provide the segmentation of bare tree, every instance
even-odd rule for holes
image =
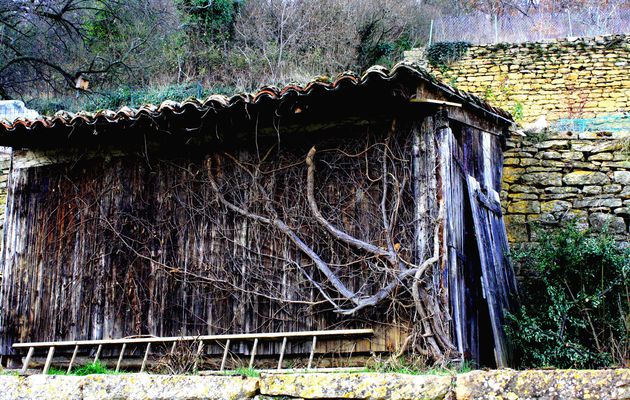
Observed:
[[[88,91],[96,80],[107,80],[114,83],[114,78],[124,73],[130,75],[139,54],[146,50],[149,37],[151,20],[157,10],[139,2],[88,0],[43,0],[37,1],[15,0],[0,0],[0,95],[3,99],[18,96],[35,88],[60,92],[69,90]],[[134,24],[128,17],[142,18],[148,29],[130,29]]]

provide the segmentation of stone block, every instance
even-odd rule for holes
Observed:
[[[341,373],[337,374],[321,373],[314,373],[310,374],[262,374],[260,381],[260,391],[261,395],[309,399],[389,399],[408,400],[417,399],[444,399],[450,392],[452,378],[448,375],[411,375],[380,373],[363,373],[359,374]]]
[[[503,170],[502,178],[504,182],[510,183],[514,183],[518,181],[521,177],[525,171],[525,170],[521,168],[505,167]]]
[[[616,215],[628,217],[630,216],[630,207],[621,207],[613,210],[613,213]]]
[[[572,203],[567,201],[559,200],[552,200],[554,201],[542,202],[540,206],[540,212],[545,213],[550,213],[563,212],[568,210],[572,208]]]
[[[592,195],[600,194],[602,191],[602,187],[600,186],[584,186],[582,190],[582,193]]]
[[[626,225],[624,219],[621,217],[609,214],[601,213],[594,213],[589,216],[589,222],[593,230],[598,231],[602,231],[607,230],[612,233],[622,233],[626,231]]]
[[[605,161],[600,164],[604,167],[607,167],[615,169],[630,169],[630,160],[625,160],[620,161]],[[626,171],[622,171],[620,172],[624,172]]]
[[[609,193],[614,194],[612,193],[617,193],[621,192],[622,188],[623,187],[619,184],[611,184],[609,185],[604,185],[603,188],[602,187],[604,193]]]
[[[543,159],[540,163],[543,167],[560,168],[566,167],[567,165],[568,164],[564,161],[560,161]]]
[[[520,159],[515,157],[506,157],[508,158],[504,158],[504,163],[503,161],[504,166],[512,166],[519,165]]]
[[[574,151],[567,151],[569,152],[564,152],[561,154],[563,159],[572,160],[581,160],[584,158],[584,154],[582,152]]]
[[[539,196],[540,201],[541,200],[549,200],[568,199],[572,199],[576,197],[576,194],[571,193],[561,194],[556,194],[544,193]]]
[[[569,147],[569,141],[567,140],[546,140],[548,141],[543,141],[534,145],[539,149],[552,149],[550,150],[568,149]]]
[[[509,243],[515,243],[525,242],[529,240],[527,225],[525,215],[512,215],[508,214],[504,216],[508,238]]]
[[[610,183],[610,180],[606,174],[600,172],[592,171],[575,171],[565,175],[562,179],[563,183],[567,185],[579,186],[584,185],[597,185],[606,184]]]
[[[527,193],[513,193],[508,195],[508,197],[512,200],[537,200],[538,198],[539,197],[535,194]]]
[[[535,158],[521,158],[519,165],[527,167],[528,166],[540,165],[540,160],[539,160]]]
[[[510,400],[523,399],[600,399],[617,400],[630,398],[630,370],[624,369],[610,370],[527,370],[523,371],[503,370],[484,372],[480,370],[458,375],[455,386],[455,399],[460,400],[485,399],[506,399]]]
[[[508,204],[508,213],[513,214],[523,214],[540,213],[540,203],[537,201],[516,201]]]
[[[584,208],[603,207],[610,208],[621,207],[622,203],[621,199],[617,198],[602,198],[596,197],[594,198],[584,198],[576,200],[573,205],[577,208]]]
[[[556,187],[548,187],[544,188],[544,193],[561,194],[573,193],[577,194],[581,190],[575,187],[563,186],[560,186]]]
[[[625,185],[630,185],[630,171],[616,171],[614,172],[613,173],[613,181],[620,184]]]
[[[531,193],[537,194],[540,190],[532,186],[522,185],[513,185],[511,186],[510,187],[510,192],[514,192]]]
[[[614,157],[612,153],[604,152],[602,153],[596,153],[588,157],[588,160],[591,161],[597,160],[602,161],[609,161],[614,159]]]
[[[553,172],[549,173],[545,172],[537,172],[524,175],[521,178],[525,183],[538,186],[562,186],[562,174],[557,172]]]
[[[91,375],[84,377],[83,388],[83,399],[90,399],[175,399],[213,399],[220,400],[243,399],[252,399],[256,394],[259,387],[259,379],[237,376],[202,376],[130,374],[123,375]]]
[[[562,154],[556,151],[544,151],[546,152],[542,152],[542,158],[545,159],[558,159],[562,158]]]

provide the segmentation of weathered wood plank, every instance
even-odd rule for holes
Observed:
[[[503,307],[501,301],[501,284],[497,279],[497,260],[495,259],[494,244],[491,234],[492,228],[487,209],[480,207],[476,192],[482,189],[476,179],[469,175],[468,180],[468,186],[469,196],[477,239],[481,270],[484,296],[488,305],[495,348],[496,363],[498,367],[505,367],[509,365],[509,354],[508,347],[503,329]]]

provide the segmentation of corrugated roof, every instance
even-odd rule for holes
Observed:
[[[340,73],[333,81],[314,80],[303,86],[290,84],[284,87],[266,86],[253,93],[242,93],[231,96],[219,95],[212,95],[203,100],[191,99],[180,102],[167,100],[158,105],[145,105],[138,108],[123,107],[117,111],[105,110],[94,113],[84,112],[73,113],[59,110],[54,116],[31,119],[18,118],[11,123],[0,122],[0,135],[7,134],[17,130],[40,131],[56,127],[75,127],[80,125],[105,126],[112,127],[122,122],[127,126],[133,126],[134,121],[147,117],[151,119],[169,118],[169,115],[181,115],[188,112],[205,113],[218,113],[239,106],[255,105],[264,100],[280,100],[293,96],[309,96],[315,92],[330,91],[342,91],[351,86],[355,87],[375,85],[375,82],[394,82],[404,75],[406,80],[410,77],[436,87],[448,100],[458,102],[495,118],[499,117],[505,123],[513,120],[508,112],[492,106],[478,97],[459,90],[437,80],[416,64],[404,62],[396,65],[390,70],[381,66],[372,66],[361,76],[351,72]]]

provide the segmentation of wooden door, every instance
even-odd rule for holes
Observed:
[[[499,200],[499,195],[494,189],[487,189],[483,190],[478,181],[472,176],[468,175],[467,180],[468,194],[471,208],[480,263],[482,292],[487,303],[495,347],[495,358],[498,367],[507,367],[511,358],[510,347],[504,332],[504,326],[506,319],[506,312],[512,308],[516,291],[516,283],[514,274],[510,264],[508,243]]]

